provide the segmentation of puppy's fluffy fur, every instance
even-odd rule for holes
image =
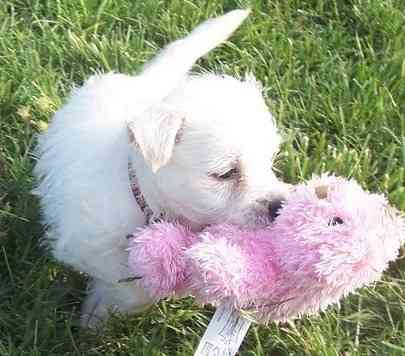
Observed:
[[[183,220],[195,228],[215,222],[255,223],[268,215],[269,204],[283,195],[286,186],[277,180],[271,169],[272,160],[278,149],[279,139],[275,125],[262,97],[260,86],[252,76],[242,80],[220,75],[187,75],[188,71],[196,60],[226,39],[248,15],[247,11],[237,10],[198,26],[189,36],[171,44],[138,75],[134,77],[120,74],[93,75],[82,87],[75,90],[66,105],[56,113],[47,132],[40,137],[37,152],[38,158],[35,173],[40,183],[37,190],[40,196],[45,222],[49,227],[47,237],[55,258],[92,276],[91,288],[83,310],[83,324],[92,326],[107,317],[110,307],[125,312],[139,309],[152,302],[145,292],[134,283],[117,283],[129,276],[127,265],[126,235],[145,224],[145,218],[132,194],[128,173],[129,162],[136,172],[139,186],[154,214]]]

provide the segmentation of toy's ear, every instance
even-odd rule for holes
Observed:
[[[328,187],[324,185],[322,186],[317,186],[315,189],[315,193],[319,199],[326,199],[328,196]]]
[[[179,139],[184,122],[185,115],[178,111],[162,106],[151,108],[144,112],[140,116],[128,123],[128,127],[130,140],[141,152],[146,162],[151,168],[154,174],[162,167],[168,163],[172,155],[175,144]]]

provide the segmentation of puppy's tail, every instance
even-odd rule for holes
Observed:
[[[222,43],[236,30],[249,14],[250,10],[246,10],[239,9],[230,12],[222,16],[205,21],[194,29],[189,35],[170,44],[153,60],[146,66],[141,74],[147,88],[149,83],[159,83],[159,87],[152,88],[154,99],[162,99],[171,91],[191,68],[197,60]]]

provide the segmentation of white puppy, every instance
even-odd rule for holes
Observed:
[[[279,139],[275,125],[262,97],[260,85],[251,77],[241,80],[219,75],[188,75],[189,70],[197,59],[222,42],[238,27],[248,14],[246,10],[237,10],[201,24],[188,36],[171,44],[137,76],[109,74],[93,76],[80,88],[75,90],[66,105],[57,112],[47,132],[39,138],[35,173],[39,181],[38,192],[48,230],[47,238],[55,258],[92,276],[91,288],[83,309],[83,324],[93,326],[106,318],[111,308],[124,312],[138,310],[153,302],[135,282],[121,283],[117,282],[130,276],[127,268],[126,235],[146,224],[146,219],[131,190],[128,168],[129,164],[135,172],[139,188],[154,215],[180,219],[195,228],[208,224],[227,221],[248,224],[267,218],[272,203],[277,205],[287,187],[277,179],[272,171],[272,160],[278,149]]]

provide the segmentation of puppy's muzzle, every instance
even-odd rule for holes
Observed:
[[[277,216],[278,216],[283,205],[283,202],[285,199],[284,195],[276,198],[274,197],[271,199],[261,199],[257,201],[263,209],[264,210],[262,210],[266,217],[269,221],[274,221]]]
[[[281,199],[275,199],[270,202],[268,206],[268,213],[271,220],[272,221],[276,220],[275,219],[279,214],[280,210],[282,207],[283,200]]]

